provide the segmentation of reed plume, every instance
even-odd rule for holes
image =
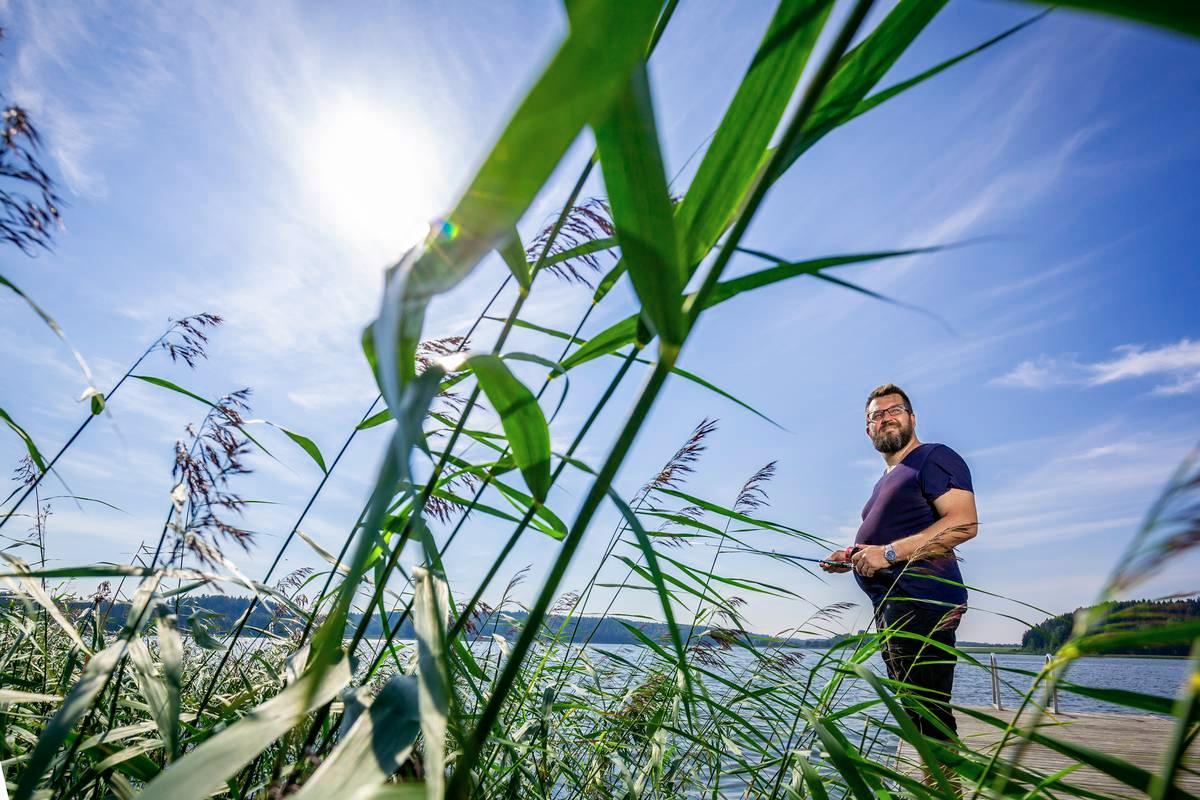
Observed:
[[[551,244],[545,255],[547,260],[581,247],[579,254],[544,266],[547,271],[568,282],[577,282],[592,288],[584,272],[597,272],[601,267],[597,252],[587,252],[583,246],[601,239],[612,237],[615,232],[608,203],[603,198],[591,198],[583,203],[573,206],[568,212],[559,231],[555,234],[555,226],[558,214],[542,228],[526,248],[526,259],[535,264],[550,240]]]
[[[248,451],[249,441],[242,431],[244,423],[243,413],[249,410],[248,400],[251,390],[246,388],[231,393],[219,399],[198,430],[188,426],[186,439],[177,441],[172,474],[177,483],[172,495],[176,508],[176,520],[171,527],[176,536],[175,548],[190,550],[203,564],[214,565],[223,562],[221,543],[232,541],[247,552],[253,539],[252,532],[230,522],[228,514],[242,515],[246,502],[230,488],[231,478],[251,472],[242,460]]]

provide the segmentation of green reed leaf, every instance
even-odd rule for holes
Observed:
[[[33,580],[34,574],[25,562],[0,550],[0,558],[9,563],[17,579],[15,581],[7,575],[0,575],[0,582],[9,585],[13,596],[29,595],[48,615],[82,653],[89,656],[92,651],[85,643],[76,628],[67,618],[57,604],[37,581]]]
[[[323,456],[319,448],[313,440],[297,432],[276,424],[268,420],[255,419],[244,421],[244,424],[264,424],[281,432],[295,443],[311,458],[324,473],[328,472]]]
[[[628,85],[607,113],[593,123],[606,189],[622,257],[642,306],[642,312],[649,326],[667,347],[677,347],[685,336],[681,297],[687,277],[683,262],[656,129],[648,79],[644,63],[634,68]]]
[[[869,667],[860,664],[855,666],[855,672],[870,685],[883,702],[902,731],[904,740],[910,743],[917,751],[928,771],[933,777],[939,788],[948,796],[954,796],[954,789],[950,784],[943,771],[941,762],[923,734],[906,712],[884,686],[880,678]]]
[[[1031,729],[1018,729],[1017,733],[1031,742],[1053,750],[1079,763],[1086,765],[1144,793],[1149,792],[1153,777],[1152,773],[1116,756],[1083,745],[1054,738]],[[1008,723],[982,711],[968,707],[955,706],[955,710],[1002,729],[1009,727]],[[1166,797],[1175,800],[1195,800],[1196,796],[1173,786],[1167,788]]]
[[[525,513],[530,507],[534,508],[534,515],[531,521],[538,530],[557,539],[561,539],[566,535],[567,529],[565,523],[550,508],[543,504],[535,502],[533,498],[505,483],[493,478],[491,484],[515,507]]]
[[[391,411],[387,409],[376,413],[360,423],[356,427],[357,430],[364,430],[376,427],[392,420],[393,418]]]
[[[309,670],[316,676],[311,686],[320,684],[324,672],[340,654],[350,608],[369,563],[376,551],[377,533],[382,529],[398,485],[413,485],[411,454],[414,447],[428,449],[422,425],[445,374],[439,366],[433,365],[404,385],[398,404],[390,407],[397,422],[383,460],[352,555],[346,564],[347,570],[325,619],[313,636],[308,662]]]
[[[610,488],[608,493],[609,497],[635,535],[639,549],[645,559],[650,578],[657,594],[678,660],[677,665],[684,679],[686,689],[690,694],[692,690],[692,678],[688,664],[684,642],[674,615],[669,592],[652,543],[636,514],[614,489]],[[684,706],[690,715],[692,709],[689,704]]]
[[[0,417],[6,424],[22,441],[30,457],[35,463],[43,474],[47,471],[47,465],[41,453],[28,433],[19,425],[13,419],[3,408],[0,408]]]
[[[432,232],[423,249],[407,254],[387,275],[382,311],[371,327],[383,395],[392,408],[399,402],[400,384],[415,375],[415,353],[429,300],[459,284],[488,252],[502,245],[536,197],[567,150],[588,122],[604,112],[626,87],[630,71],[642,59],[658,15],[656,3],[615,4],[602,0],[581,0],[571,5],[572,22],[567,36],[516,111],[444,225]]]
[[[784,0],[779,4],[749,68],[725,114],[678,210],[679,227],[683,238],[685,264],[693,270],[708,253],[744,202],[755,180],[759,165],[794,93],[802,73],[833,4],[830,0]]]
[[[173,708],[165,681],[159,676],[155,664],[142,637],[135,637],[129,644],[129,655],[133,668],[134,678],[156,724],[169,757],[174,756],[178,735],[178,707]]]
[[[1197,732],[1196,723],[1200,721],[1200,638],[1192,646],[1189,674],[1172,711],[1176,721],[1171,737],[1162,755],[1163,771],[1153,777],[1149,793],[1151,800],[1166,800],[1175,784],[1175,778],[1185,765],[1186,753],[1193,743]]]
[[[181,716],[184,668],[184,645],[174,615],[161,612],[156,619],[156,630],[164,684],[167,694],[166,715],[169,725],[164,737],[167,761],[174,760],[179,754],[179,727]]]
[[[375,698],[295,795],[295,800],[313,800],[332,797],[357,797],[364,789],[375,790],[390,778],[409,757],[420,729],[420,715],[418,704],[417,678],[409,675],[393,675]]]
[[[45,703],[55,704],[63,701],[63,696],[6,689],[0,689],[0,706],[4,706],[28,703],[32,704]]]
[[[523,291],[528,292],[532,282],[531,267],[527,260],[524,247],[521,241],[519,233],[514,225],[510,231],[508,237],[498,249],[502,259]]]
[[[776,262],[776,266],[717,283],[704,304],[704,309],[709,309],[745,292],[769,286],[802,275],[817,275],[823,270],[841,266],[877,261],[939,251],[955,245],[939,245],[930,247],[832,256],[791,262],[754,250],[742,251]],[[620,320],[589,339],[584,345],[561,362],[564,369],[568,370],[599,357],[613,353],[637,340],[637,315]]]
[[[199,402],[211,408],[217,408],[216,404],[206,398],[188,390],[168,380],[152,376],[134,374],[131,377],[169,390],[183,395]]]
[[[33,299],[2,275],[0,275],[0,286],[6,287],[24,301],[66,347],[71,353],[80,369],[89,389],[84,393],[84,397],[93,396],[95,392],[92,386],[93,378],[91,371],[81,353],[74,347],[57,321],[38,305]]]
[[[619,246],[616,237],[604,237],[588,241],[553,254],[548,254],[542,262],[543,268],[568,261],[583,256],[609,251]]]
[[[184,388],[168,380],[149,375],[131,375],[131,377],[185,396],[197,401],[213,409],[219,408],[218,404],[213,402],[202,396]],[[237,425],[238,430],[267,455],[274,458],[270,451],[248,432],[242,424]]]
[[[1120,17],[1161,27],[1195,37],[1200,37],[1200,5],[1190,0],[1056,0],[1053,5]]]
[[[1190,620],[1185,622],[1173,623],[1125,631],[1118,631],[1095,634],[1070,641],[1058,652],[1061,658],[1073,658],[1084,655],[1123,651],[1134,648],[1178,644],[1190,644],[1200,636],[1200,620]]]
[[[564,369],[569,370],[583,363],[614,352],[627,345],[634,344],[637,339],[637,316],[634,315],[610,326],[603,331],[589,338],[581,348],[563,359],[561,363]]]
[[[351,678],[348,659],[342,656],[320,674],[311,670],[301,675],[299,679],[237,721],[208,738],[175,762],[147,785],[139,800],[203,800],[220,787],[273,742],[304,719],[306,715],[333,699]]]
[[[1059,681],[1057,690],[1101,701],[1106,703],[1156,714],[1171,715],[1175,703],[1171,698],[1134,691],[1101,687],[1090,687],[1064,681]],[[1022,674],[1037,675],[1033,672],[1022,671]]]
[[[42,730],[32,753],[24,766],[16,789],[13,795],[14,800],[28,800],[33,797],[45,773],[69,735],[108,681],[109,676],[125,653],[125,640],[119,640],[93,655],[87,663],[81,676],[70,689],[58,711]]]
[[[1051,11],[1047,10],[1017,24],[1003,32],[960,54],[944,61],[926,70],[911,78],[871,95],[860,102],[854,109],[840,124],[844,124],[934,77],[967,59],[986,50],[1044,18]]]
[[[676,490],[657,486],[656,491],[685,500],[688,504],[698,506],[703,509],[727,518],[752,525],[758,528],[763,528],[790,535],[803,537],[819,543],[826,543],[817,537],[795,528],[778,523],[750,516],[690,494]]]
[[[860,103],[945,5],[948,0],[900,0],[879,25],[856,46],[842,57],[836,71],[804,126],[802,134],[785,154],[777,174],[763,177],[773,182],[785,173],[796,160],[828,133],[852,116]]]
[[[803,755],[797,758],[806,784],[814,800],[829,800],[829,796],[819,774],[809,761]]]
[[[875,796],[863,778],[864,773],[860,765],[852,755],[843,738],[836,729],[830,727],[822,722],[818,721],[813,723],[813,728],[850,792],[859,800],[874,800]]]
[[[550,487],[550,435],[544,415],[535,397],[510,371],[501,358],[490,355],[476,355],[467,360],[467,366],[475,375],[482,390],[499,416],[515,460],[534,498],[540,502],[545,500]]]
[[[289,429],[278,426],[273,426],[276,427],[304,450],[312,459],[324,473],[328,472],[323,456],[318,446],[309,438]]]
[[[444,744],[451,701],[451,687],[445,652],[445,630],[448,611],[448,597],[446,583],[428,570],[417,568],[414,572],[413,622],[418,651],[418,686],[419,724],[423,742],[427,796],[431,800],[442,799],[445,777],[445,748]]]
[[[750,412],[775,427],[785,431],[788,430],[773,419],[749,404],[696,374],[680,368],[674,365],[671,370],[672,374],[679,376],[708,390],[728,400]]]

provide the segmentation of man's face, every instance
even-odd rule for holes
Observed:
[[[866,431],[876,449],[881,453],[888,454],[900,451],[912,440],[915,430],[915,417],[907,408],[902,398],[898,395],[886,395],[872,400],[866,409],[867,419]]]

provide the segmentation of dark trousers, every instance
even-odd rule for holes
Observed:
[[[951,697],[956,659],[955,655],[927,642],[901,635],[887,637],[882,654],[890,679],[907,684],[896,689],[908,715],[925,737],[945,740],[949,737],[929,716],[934,718],[952,733],[957,733],[955,719],[948,705]],[[875,608],[876,625],[881,631],[887,629],[920,635],[952,648],[956,641],[955,633],[964,609],[933,605],[917,602],[890,600]]]

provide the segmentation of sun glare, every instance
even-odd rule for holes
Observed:
[[[435,157],[435,141],[415,115],[374,106],[357,97],[336,102],[330,112],[319,115],[321,121],[304,135],[300,168],[323,223],[353,246],[392,257],[421,240],[440,209],[437,205],[438,180]]]

